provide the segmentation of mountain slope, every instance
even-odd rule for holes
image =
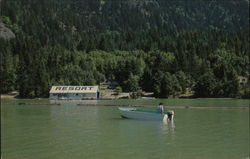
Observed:
[[[123,90],[135,92],[139,89],[154,92],[157,97],[176,96],[188,89],[194,91],[197,97],[246,97],[249,91],[245,86],[238,86],[237,76],[248,76],[249,59],[248,55],[249,51],[249,15],[248,0],[231,0],[227,1],[213,0],[109,0],[2,0],[0,21],[15,33],[15,38],[7,41],[0,38],[1,65],[0,70],[2,83],[0,92],[7,92],[14,89],[19,90],[22,97],[47,97],[50,86],[55,85],[87,85],[98,84],[105,80],[118,81]]]

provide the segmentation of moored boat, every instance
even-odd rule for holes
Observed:
[[[118,108],[120,112],[122,117],[125,118],[137,119],[144,120],[173,120],[174,113],[173,111],[169,111],[166,113],[162,114],[152,110],[139,109],[137,108],[120,107]]]

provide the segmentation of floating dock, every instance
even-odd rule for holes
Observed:
[[[58,103],[18,103],[18,105],[58,105],[58,106],[62,104]]]

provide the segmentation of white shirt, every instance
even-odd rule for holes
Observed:
[[[162,105],[158,105],[157,110],[157,111],[161,113],[164,112],[164,106]]]

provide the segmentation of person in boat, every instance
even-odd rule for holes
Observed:
[[[156,111],[157,113],[161,113],[164,114],[164,108],[163,103],[159,103],[159,105],[157,107]]]

